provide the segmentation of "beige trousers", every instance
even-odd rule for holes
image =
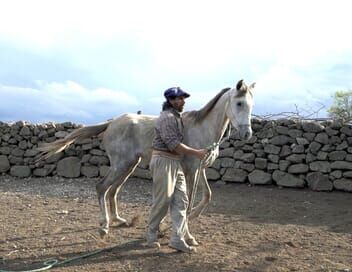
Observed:
[[[187,217],[187,210],[189,202],[188,200],[185,177],[179,160],[174,159],[158,155],[153,155],[150,164],[150,168],[153,178],[153,201],[148,224],[149,232],[156,233],[159,229],[160,222],[166,217],[169,207],[170,209],[170,214],[172,225],[172,229],[171,240],[175,240],[184,239],[187,232],[188,234]]]

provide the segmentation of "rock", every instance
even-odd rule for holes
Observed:
[[[101,165],[109,165],[110,163],[109,159],[107,158],[109,157],[103,156],[93,156],[89,159],[89,163],[91,163],[91,164],[100,166]]]
[[[88,163],[92,156],[91,154],[87,154],[83,155],[82,160],[81,158],[81,163]]]
[[[226,148],[219,151],[219,155],[220,159],[222,157],[228,157],[232,158],[234,155],[234,150],[236,150],[232,147],[230,148]]]
[[[81,169],[81,174],[85,176],[86,177],[90,178],[99,176],[99,168],[97,166],[93,166],[89,165],[87,166],[82,166]]]
[[[272,179],[271,174],[265,172],[261,170],[254,170],[253,172],[248,175],[249,182],[252,184],[270,184],[272,183]]]
[[[18,145],[19,148],[23,150],[26,150],[28,147],[27,141],[23,140],[24,141],[20,141]]]
[[[219,160],[221,161],[221,167],[228,168],[234,167],[235,161],[234,159],[230,158],[223,158]]]
[[[334,136],[338,134],[340,132],[337,130],[335,130],[330,127],[326,127],[325,130],[326,133],[330,136]]]
[[[267,168],[268,171],[270,172],[270,171],[279,169],[279,165],[275,163],[268,163]]]
[[[342,143],[337,146],[336,145],[336,149],[337,151],[347,149],[348,147],[348,143],[345,141],[342,142]]]
[[[343,172],[343,177],[348,178],[352,178],[352,171],[347,171]],[[342,177],[340,176],[341,177],[336,177],[338,178]]]
[[[8,156],[2,155],[0,155],[0,173],[4,173],[8,171],[10,168],[10,163],[7,157]]]
[[[352,180],[344,178],[342,179],[336,179],[333,183],[335,189],[337,190],[341,190],[349,192],[352,192]]]
[[[43,177],[47,176],[53,172],[56,167],[56,165],[45,165],[44,168],[38,168],[34,169],[33,174],[35,176]]]
[[[339,138],[341,137],[335,136],[331,136],[329,140],[329,144],[332,145],[336,145],[341,143],[343,141]]]
[[[36,156],[39,152],[37,149],[27,149],[24,154],[24,157],[32,157]]]
[[[316,155],[318,151],[319,151],[322,146],[320,143],[315,142],[311,142],[311,144],[310,144],[308,149],[312,154]]]
[[[302,146],[309,145],[309,141],[305,138],[298,137],[297,136],[296,141],[298,145],[304,145]]]
[[[251,153],[245,153],[241,158],[242,161],[247,162],[253,162],[255,158],[255,154]]]
[[[324,131],[323,133],[318,133],[315,138],[314,140],[319,143],[323,144],[327,144],[329,143],[329,139],[328,134],[327,135]]]
[[[288,131],[289,131],[288,127],[284,126],[278,126],[274,129],[276,130],[278,134],[287,135],[288,135]]]
[[[293,164],[295,165],[291,165],[288,169],[288,172],[293,174],[297,174],[306,173],[308,172],[309,168],[306,164]]]
[[[284,160],[280,160],[279,163],[279,169],[282,171],[287,171],[288,167],[290,166],[291,162]]]
[[[333,189],[333,185],[331,181],[330,183],[328,176],[321,174],[323,173],[317,172],[311,172],[313,173],[309,173],[306,178],[308,185],[312,190],[317,191],[330,191]]]
[[[324,127],[320,124],[316,122],[302,122],[302,127],[305,132],[312,133],[318,133],[323,131],[324,129]]]
[[[292,154],[292,152],[290,146],[285,145],[281,147],[281,150],[279,154],[280,157],[285,157]]]
[[[219,172],[214,169],[210,168],[207,168],[206,171],[206,175],[208,180],[219,180],[221,177],[219,173]]]
[[[240,167],[240,169],[243,169],[250,173],[251,172],[255,169],[255,168],[254,164],[248,163],[242,163]]]
[[[291,155],[287,157],[286,156],[286,160],[291,162],[294,163],[300,163],[304,161],[306,157],[304,154],[293,154]]]
[[[242,159],[241,158],[244,154],[245,153],[241,150],[238,150],[234,152],[233,158],[236,160]]]
[[[279,162],[279,158],[281,158],[277,155],[269,154],[268,157],[268,159],[270,162],[277,163]]]
[[[292,153],[297,154],[301,154],[305,152],[305,147],[303,145],[299,145],[293,144],[292,149]]]
[[[341,133],[346,135],[348,136],[352,136],[352,129],[349,127],[345,126],[341,128],[340,131]]]
[[[221,143],[219,147],[221,148],[219,149],[224,149],[230,147],[231,143],[228,141],[223,141],[225,142]]]
[[[346,151],[334,151],[328,154],[329,161],[330,160],[331,161],[341,161],[345,160],[347,153]]]
[[[271,138],[269,142],[274,145],[276,145],[280,146],[292,143],[294,143],[294,139],[285,135],[280,135],[276,136],[273,136],[275,137]]]
[[[311,153],[307,153],[306,158],[306,163],[310,163],[317,160],[317,157]]]
[[[25,151],[21,149],[17,148],[16,148],[12,150],[11,155],[18,157],[22,157],[24,155]]]
[[[300,137],[304,134],[303,133],[301,130],[295,129],[291,129],[288,131],[288,135],[292,138],[295,138]]]
[[[317,172],[328,173],[331,171],[331,166],[329,162],[325,161],[313,161],[315,162],[311,162],[309,165],[310,170]]]
[[[310,142],[312,142],[314,139],[316,135],[315,133],[310,133],[306,132],[305,134],[304,132],[302,136],[305,138]]]
[[[0,154],[7,155],[11,154],[12,149],[11,148],[7,146],[2,146],[4,147],[0,147]]]
[[[104,156],[104,151],[103,151],[99,149],[91,149],[89,152],[89,154],[96,156]]]
[[[277,171],[274,171],[273,176],[272,176],[277,185],[285,187],[304,187],[305,183],[305,181],[299,178],[298,178],[291,174],[283,172],[279,170],[275,170]]]
[[[329,173],[331,174],[329,176],[333,177],[334,179],[338,179],[342,177],[342,171],[340,170],[336,170]]]
[[[69,178],[75,178],[80,176],[80,167],[81,169],[80,159],[76,157],[68,157],[59,161],[57,165],[57,175]]]
[[[322,161],[323,161],[327,160],[328,156],[328,153],[327,152],[319,151],[317,155],[317,160]]]
[[[211,168],[213,168],[217,170],[220,170],[221,168],[221,161],[218,157],[213,163],[211,166]]]
[[[12,166],[10,172],[11,176],[19,177],[23,178],[25,177],[29,177],[31,174],[31,170],[28,166],[24,166],[16,165],[17,166]]]
[[[256,158],[255,161],[255,167],[258,169],[266,169],[267,165],[267,159],[263,158]]]
[[[280,153],[281,148],[277,146],[270,144],[268,144],[264,146],[264,152],[267,153],[272,154],[276,154],[276,155]]]
[[[26,126],[22,127],[22,128],[19,133],[21,136],[30,136],[31,134],[30,128]]]
[[[345,170],[352,170],[352,162],[340,161],[336,161],[331,163],[331,167],[332,169]]]
[[[227,168],[221,179],[224,181],[233,182],[238,182],[242,183],[246,181],[248,174],[247,172],[241,169]]]

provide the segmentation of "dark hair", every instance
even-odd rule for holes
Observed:
[[[173,108],[169,101],[170,100],[167,100],[163,102],[162,107],[162,111],[169,110],[167,109]]]

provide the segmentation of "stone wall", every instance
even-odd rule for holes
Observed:
[[[252,119],[253,137],[247,141],[236,140],[236,133],[232,134],[231,138],[221,145],[219,157],[207,171],[208,179],[214,181],[221,180],[225,182],[232,182],[256,184],[273,184],[278,186],[299,188],[308,187],[313,190],[320,191],[342,190],[352,192],[352,128],[342,125],[337,121],[314,122],[285,120],[272,121]],[[56,175],[69,178],[73,178],[82,176],[89,177],[104,176],[109,167],[109,161],[99,138],[94,138],[77,142],[64,151],[38,164],[34,163],[35,159],[38,154],[35,148],[44,142],[51,142],[63,138],[70,132],[80,126],[68,122],[57,124],[52,123],[36,125],[20,121],[13,124],[9,124],[0,122],[0,173],[7,174],[18,177],[42,177]],[[137,168],[134,175],[138,177],[150,179],[150,172],[144,168]]]

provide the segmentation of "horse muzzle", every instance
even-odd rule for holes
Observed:
[[[239,136],[241,140],[247,140],[251,138],[252,136],[252,130],[250,125],[239,125]]]

